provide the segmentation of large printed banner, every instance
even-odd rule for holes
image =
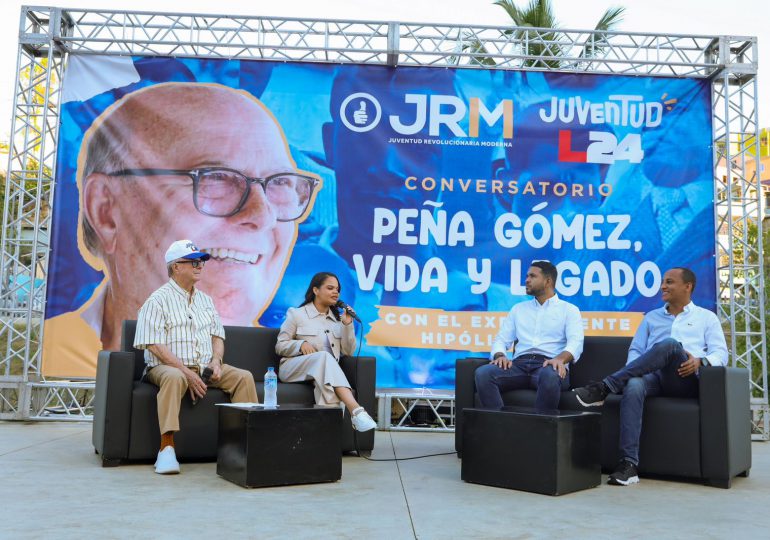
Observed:
[[[700,80],[484,70],[279,63],[254,61],[72,56],[65,76],[44,340],[44,374],[51,376],[94,376],[97,350],[119,347],[121,320],[134,318],[148,295],[168,279],[162,254],[172,241],[188,237],[213,256],[198,287],[212,295],[224,324],[279,327],[289,307],[301,304],[312,274],[326,269],[340,276],[342,296],[363,318],[361,355],[376,355],[379,387],[452,387],[456,358],[487,353],[503,317],[513,304],[525,300],[524,277],[532,260],[548,259],[559,268],[558,294],[581,308],[587,335],[632,335],[645,312],[660,305],[659,287],[666,268],[686,265],[699,276],[693,301],[714,310],[716,282],[709,84]],[[243,193],[222,193],[211,187],[222,175],[245,177]]]

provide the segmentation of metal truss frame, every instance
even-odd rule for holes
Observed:
[[[718,261],[719,315],[725,325],[729,348],[732,352],[732,364],[747,369],[750,375],[753,434],[756,439],[770,440],[767,378],[764,267],[761,197],[759,170],[759,133],[757,103],[757,39],[736,42],[725,36],[713,45],[711,55],[723,66],[712,78],[712,94],[714,151]]]
[[[748,37],[687,35],[343,20],[316,20],[218,15],[87,10],[24,6],[21,14],[15,102],[2,235],[0,305],[0,345],[5,347],[0,365],[0,419],[88,419],[93,398],[93,382],[43,381],[40,360],[48,262],[50,213],[46,203],[53,197],[62,71],[70,55],[136,55],[367,64],[390,66],[464,67],[700,78],[712,81],[717,232],[725,232],[718,242],[719,313],[728,331],[733,364],[750,370],[755,438],[770,439],[765,336],[760,201],[757,149],[757,39]],[[717,176],[715,165],[724,158],[734,173],[726,179]],[[20,287],[29,294],[27,303],[18,302]],[[14,275],[29,278],[23,283]]]
[[[378,429],[393,431],[455,432],[455,401],[454,391],[422,389],[405,390],[388,389],[377,393],[378,401]],[[427,408],[428,416],[427,425],[421,426],[410,425],[411,417],[417,407]],[[400,417],[394,425],[392,417],[395,405],[400,412]],[[441,409],[450,409],[442,413]]]
[[[0,362],[0,419],[24,419],[44,416],[44,409],[32,412],[32,403],[39,403],[40,386],[48,384],[42,380],[39,350],[42,336],[49,243],[47,235],[50,223],[49,203],[53,200],[55,161],[56,157],[62,74],[66,53],[54,40],[55,28],[61,28],[60,14],[50,9],[39,11],[23,8],[22,13],[15,85],[15,93],[3,213],[2,246],[0,253],[0,268],[2,279],[0,290],[0,343],[3,347]],[[67,392],[63,392],[59,401],[66,400]]]

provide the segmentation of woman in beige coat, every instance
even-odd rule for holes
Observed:
[[[355,400],[348,381],[338,364],[340,356],[354,354],[356,342],[353,318],[347,310],[342,310],[341,317],[336,307],[339,300],[340,286],[337,276],[329,272],[321,272],[312,277],[303,302],[298,308],[289,308],[286,318],[280,329],[276,345],[276,353],[281,356],[278,375],[282,382],[298,382],[312,380],[314,384],[315,402],[322,405],[337,405],[342,401],[350,413],[353,427],[359,431],[367,431],[377,426],[368,413]]]

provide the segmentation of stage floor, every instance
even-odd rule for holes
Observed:
[[[354,456],[344,456],[342,479],[337,483],[247,490],[217,477],[214,463],[183,463],[180,476],[156,476],[151,465],[131,465],[103,469],[91,443],[90,423],[30,423],[0,422],[0,469],[1,473],[0,538],[199,538],[222,537],[233,538],[438,539],[467,538],[610,538],[766,538],[770,529],[770,443],[754,443],[751,477],[734,479],[732,489],[724,490],[693,483],[641,478],[641,484],[625,488],[605,485],[559,498],[464,483],[460,479],[460,463],[455,454],[401,462],[371,462]],[[454,434],[377,431],[374,458],[404,457],[453,451]]]

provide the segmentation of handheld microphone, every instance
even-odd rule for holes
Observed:
[[[336,306],[344,310],[352,317],[357,321],[360,323],[362,323],[361,319],[358,316],[350,306],[343,301],[339,299],[336,305]]]
[[[204,383],[208,386],[210,384],[211,378],[213,374],[213,370],[209,367],[206,367],[203,371],[201,375],[201,378]]]

